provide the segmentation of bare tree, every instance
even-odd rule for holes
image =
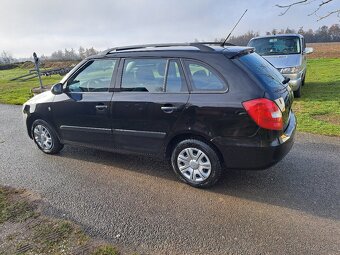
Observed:
[[[0,63],[5,64],[9,64],[13,62],[14,60],[11,54],[5,51],[3,51],[0,56]]]
[[[86,58],[85,54],[85,50],[81,45],[78,50],[79,57],[82,59],[85,59]]]
[[[320,1],[314,0],[298,0],[300,1],[291,2],[293,3],[283,5],[281,4],[276,4],[277,7],[284,9],[279,15],[282,16],[286,14],[293,6],[304,4],[304,5],[311,4],[315,4],[316,1],[317,3],[317,4],[314,11],[313,12],[308,14],[308,16],[314,15],[317,16],[317,21],[319,21],[328,17],[332,15],[337,15],[340,21],[340,9],[337,9],[329,11],[326,13],[324,13],[320,14],[320,10],[326,5],[334,1],[335,0],[318,0]]]

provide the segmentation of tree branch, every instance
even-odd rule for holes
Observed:
[[[276,4],[277,7],[282,8],[289,8],[295,5],[296,5],[307,2],[309,0],[300,0],[302,1],[298,1],[291,4],[286,5],[282,5]]]
[[[340,9],[330,12],[327,12],[329,13],[323,16],[320,16],[316,15],[320,18],[316,21],[319,21],[328,17],[333,14],[337,13],[337,17],[339,17],[340,19]]]
[[[324,19],[333,14],[338,13],[338,18],[340,15],[340,11],[339,9],[334,11],[328,12],[329,13],[323,16],[318,15],[317,12],[325,5],[333,1],[334,0],[323,0],[318,6],[312,13],[308,14],[308,16],[315,15],[319,18],[317,21]],[[299,0],[301,1],[296,1],[290,4],[284,5],[276,4],[276,6],[280,8],[284,8],[285,10],[278,15],[281,16],[282,16],[286,14],[290,9],[292,7],[296,5],[303,4],[309,4],[316,1],[317,0]]]
[[[292,6],[304,3],[308,1],[309,0],[300,0],[302,1],[298,1],[291,4],[286,5],[282,5],[276,4],[277,7],[281,8],[285,8],[285,11],[282,12],[278,15],[281,16],[282,16],[286,14]]]

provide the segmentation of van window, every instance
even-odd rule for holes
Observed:
[[[202,63],[195,61],[190,61],[186,60],[185,63],[186,67],[189,72],[192,85],[192,89],[194,92],[215,91],[226,91],[227,88],[225,83],[214,70],[210,67]]]
[[[114,68],[115,68],[116,60],[110,59],[103,60],[92,60],[85,64],[85,65],[78,74],[69,80],[68,80],[66,89],[70,92],[103,92],[108,91],[111,81]]]
[[[287,86],[287,84],[283,84],[282,81],[283,83],[284,78],[279,71],[266,60],[262,57],[260,56],[256,53],[252,53],[250,54],[244,55],[239,58],[239,59],[244,66],[260,81],[262,85],[272,90],[274,89],[275,90],[280,89]]]
[[[256,52],[260,55],[277,55],[296,54],[300,54],[301,52],[300,38],[296,36],[276,36],[272,37],[266,37],[254,39],[249,42],[249,46],[254,47]]]

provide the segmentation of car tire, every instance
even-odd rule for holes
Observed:
[[[47,154],[55,154],[59,152],[63,148],[63,144],[60,141],[55,131],[46,121],[39,119],[34,121],[32,125],[31,130],[32,137],[35,143],[40,150]]]
[[[305,77],[304,77],[301,84],[303,87],[305,84]]]
[[[206,143],[202,141],[194,139],[187,139],[189,140],[184,140],[178,143],[172,151],[171,160],[172,167],[177,176],[184,182],[194,187],[201,188],[205,188],[213,186],[221,177],[222,173],[222,166],[221,161],[218,155],[214,149]]]
[[[299,90],[294,91],[294,97],[296,98],[300,98],[301,96],[301,84],[298,89]]]

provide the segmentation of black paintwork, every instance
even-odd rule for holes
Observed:
[[[165,157],[174,141],[188,137],[194,137],[204,140],[218,150],[221,157],[227,167],[236,168],[265,168],[277,162],[287,154],[293,143],[296,122],[294,114],[291,110],[292,96],[288,88],[277,91],[269,91],[254,77],[250,71],[242,67],[237,57],[243,54],[253,54],[251,48],[233,47],[214,47],[214,51],[203,51],[190,47],[171,47],[159,49],[125,50],[91,57],[83,61],[70,72],[63,81],[63,85],[88,61],[98,58],[113,58],[118,60],[108,92],[66,92],[60,93],[45,92],[28,101],[24,106],[28,132],[34,119],[41,118],[49,122],[55,129],[62,143],[69,144],[75,144],[112,151],[148,154]],[[184,93],[164,93],[130,92],[120,90],[121,76],[124,58],[156,58],[176,59],[181,62],[186,59],[192,59],[204,62],[220,74],[227,85],[227,91],[210,93],[195,93],[191,91],[191,84],[186,70],[180,65],[181,71],[185,73],[188,92]],[[282,96],[285,102],[286,109],[284,113],[285,127],[284,131],[273,131],[259,128],[246,112],[241,103],[251,99],[265,97],[274,100]],[[175,107],[169,111],[161,107]],[[291,138],[283,142],[285,136]]]

